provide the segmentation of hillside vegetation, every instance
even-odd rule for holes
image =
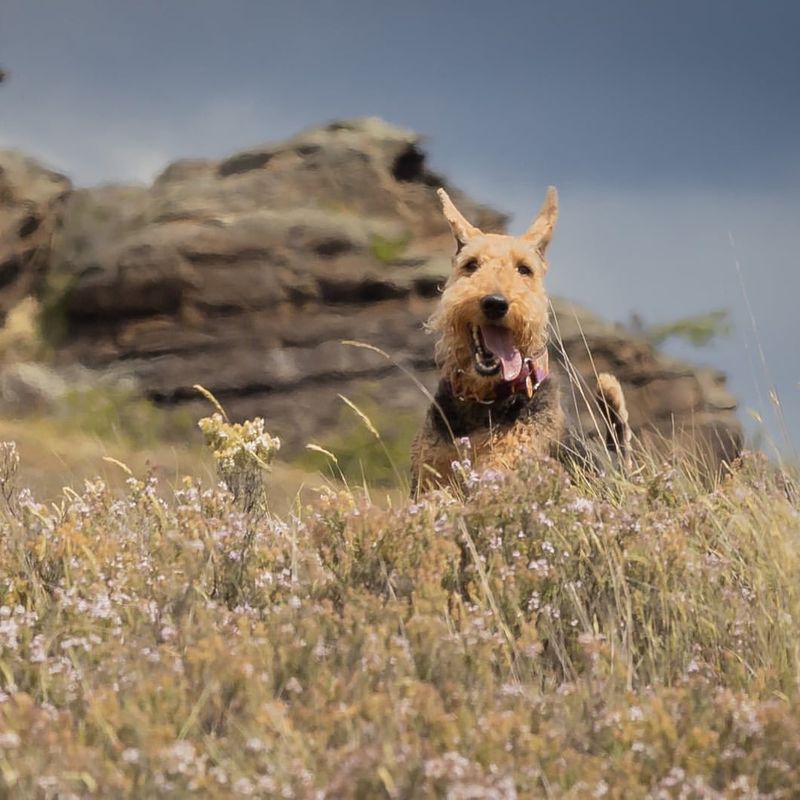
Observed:
[[[791,478],[758,456],[747,454],[710,487],[685,464],[644,464],[635,475],[572,481],[555,463],[533,463],[515,475],[477,474],[463,462],[463,490],[434,493],[415,503],[376,504],[366,491],[332,484],[282,518],[271,512],[268,468],[277,444],[258,421],[234,427],[217,414],[201,423],[222,483],[188,478],[176,489],[149,475],[128,475],[124,490],[112,490],[100,479],[46,507],[15,481],[19,457],[14,444],[3,445],[0,470],[4,510],[0,543],[0,784],[2,796],[20,798],[114,797],[451,798],[609,797],[622,798],[796,797],[800,781],[800,513]]]

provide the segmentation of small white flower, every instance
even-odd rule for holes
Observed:
[[[264,742],[260,739],[256,737],[252,737],[247,740],[245,747],[249,751],[255,753],[261,752],[265,750],[266,746]]]
[[[234,783],[232,787],[234,793],[244,796],[252,796],[254,792],[254,786],[251,780],[245,777],[239,777]]]
[[[0,749],[16,749],[20,744],[20,738],[18,734],[12,731],[0,732]]]
[[[161,630],[160,633],[161,638],[168,641],[175,638],[177,632],[172,626],[168,625],[164,625]]]
[[[570,510],[585,513],[590,513],[595,509],[592,501],[587,498],[579,497],[566,507]]]
[[[303,688],[300,682],[293,676],[287,681],[286,686],[286,690],[295,694],[303,693]]]

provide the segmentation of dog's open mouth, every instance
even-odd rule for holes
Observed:
[[[523,361],[519,350],[515,345],[513,335],[510,329],[495,325],[486,324],[471,327],[475,370],[479,375],[487,377],[497,375],[502,371],[504,381],[513,381],[518,377],[522,369]]]

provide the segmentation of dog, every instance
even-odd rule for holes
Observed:
[[[429,329],[438,335],[434,356],[442,377],[423,425],[412,443],[412,492],[457,481],[454,470],[467,448],[473,469],[514,470],[522,459],[553,457],[574,463],[589,460],[582,438],[573,434],[561,405],[557,376],[550,372],[548,347],[549,303],[543,282],[549,266],[546,255],[559,213],[556,188],[551,186],[538,216],[522,236],[484,233],[461,214],[443,188],[437,191],[442,208],[457,243],[451,270],[437,308],[428,322]],[[624,394],[617,378],[605,372],[597,376],[595,395],[607,450],[626,466],[629,462],[631,434]]]

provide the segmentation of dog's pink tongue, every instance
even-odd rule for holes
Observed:
[[[518,377],[522,369],[522,357],[515,345],[511,331],[507,328],[493,325],[482,325],[481,330],[484,346],[500,359],[502,366],[504,380],[513,381]]]

